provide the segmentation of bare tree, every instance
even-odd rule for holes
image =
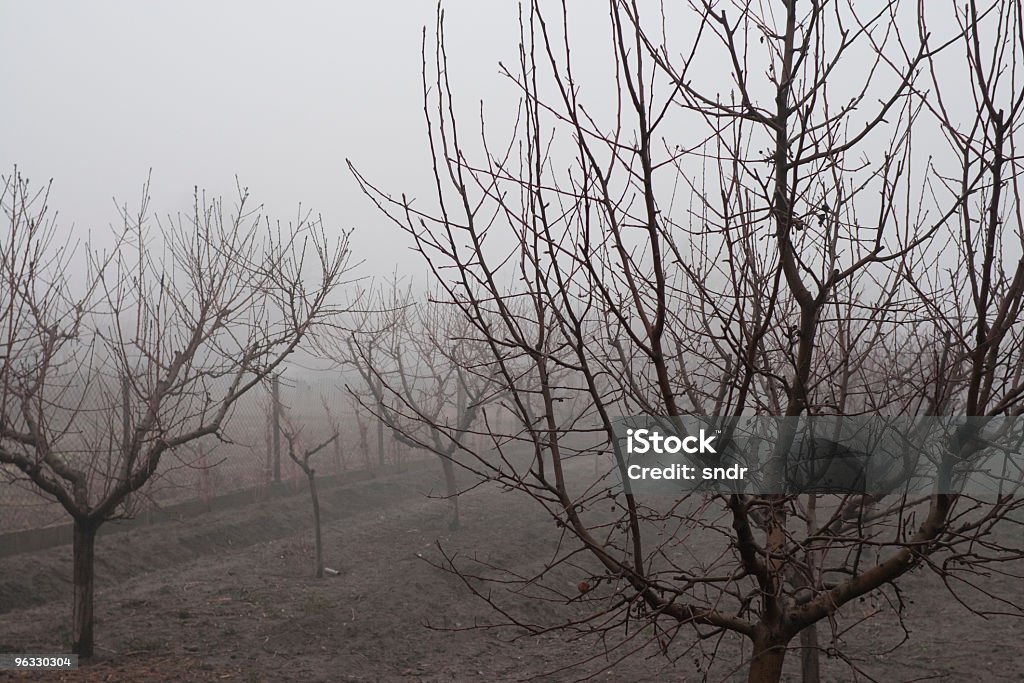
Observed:
[[[315,546],[315,578],[322,578],[324,574],[324,567],[320,505],[315,476],[316,472],[311,462],[312,457],[329,445],[338,441],[339,433],[328,408],[325,403],[328,423],[334,431],[328,438],[311,447],[302,447],[301,442],[301,429],[297,429],[286,417],[286,427],[283,431],[288,447],[288,455],[300,468],[306,476],[311,498],[314,528]]]
[[[470,147],[450,88],[441,16],[434,53],[424,52],[424,107],[436,181],[437,210],[379,189],[354,170],[369,198],[414,240],[450,307],[463,315],[476,342],[484,346],[522,431],[490,435],[500,457],[473,452],[472,462],[486,477],[535,498],[575,540],[548,567],[559,567],[584,547],[597,563],[575,595],[533,576],[515,585],[525,593],[594,603],[594,616],[569,627],[607,637],[620,632],[625,655],[639,647],[632,619],[654,624],[654,639],[666,647],[684,627],[697,635],[691,646],[713,655],[727,633],[749,641],[744,663],[751,683],[779,681],[790,642],[799,635],[806,681],[818,676],[818,623],[828,620],[835,645],[844,606],[862,596],[898,589],[896,582],[913,568],[928,567],[967,583],[987,566],[1017,560],[1020,550],[989,540],[992,529],[1022,506],[1013,489],[982,501],[938,487],[920,496],[884,491],[826,495],[788,491],[784,438],[766,475],[770,494],[702,494],[675,501],[649,500],[579,471],[574,456],[609,452],[625,480],[614,420],[617,415],[798,416],[1019,415],[1024,394],[1019,316],[1024,283],[1018,166],[1014,147],[1022,90],[1010,65],[1021,56],[1021,3],[968,4],[956,32],[933,38],[921,5],[829,3],[789,0],[774,6],[699,2],[643,17],[636,3],[611,0],[607,78],[597,84],[578,75],[567,6],[548,14],[538,1],[523,6],[519,65],[504,72],[523,99],[509,141],[496,145],[481,114],[479,154]],[[970,85],[977,105],[958,120],[925,83],[930,72],[935,91]],[[954,147],[948,168],[920,152],[936,120]],[[948,83],[940,62],[959,45],[967,51],[968,80]],[[948,443],[938,469],[969,461],[975,451],[959,434]],[[506,453],[506,445],[526,443],[533,453],[525,464]],[[1003,597],[999,608],[1021,614],[1022,605]],[[687,539],[700,539],[700,554],[680,547]],[[705,65],[726,64],[727,83]],[[539,632],[546,626],[514,619],[513,623]],[[951,264],[947,236],[960,256]],[[984,558],[968,550],[984,543]]]
[[[245,393],[265,380],[335,308],[331,298],[348,266],[347,234],[330,240],[319,218],[305,216],[298,225],[273,226],[253,208],[243,187],[233,210],[197,191],[191,214],[149,224],[147,182],[137,213],[122,209],[123,225],[111,250],[74,249],[57,241],[58,227],[48,216],[46,191],[36,193],[16,171],[3,182],[2,202],[8,225],[2,244],[2,317],[4,365],[0,373],[0,462],[62,505],[74,522],[74,568],[73,651],[84,658],[93,655],[94,551],[97,531],[106,520],[132,515],[135,497],[171,457],[188,457],[184,446],[205,438],[229,439],[223,430],[234,405]]]
[[[389,428],[397,441],[412,448],[428,450],[439,457],[445,479],[446,497],[451,507],[450,530],[460,526],[458,469],[465,466],[458,457],[485,404],[492,399],[493,383],[482,347],[467,336],[468,328],[464,320],[446,307],[415,299],[410,286],[404,286],[395,278],[388,288],[378,291],[370,307],[374,312],[365,314],[344,340],[337,340],[329,352],[337,357],[339,347],[345,350],[342,361],[356,368],[371,399],[363,405]]]

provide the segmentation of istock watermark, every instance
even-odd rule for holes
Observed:
[[[626,452],[630,459],[625,469],[628,479],[632,481],[714,481],[718,480],[734,482],[743,480],[749,469],[736,464],[725,467],[701,466],[688,462],[673,462],[668,464],[646,465],[634,462],[635,456],[648,455],[659,456],[685,454],[689,455],[718,456],[715,443],[721,431],[712,433],[700,427],[695,434],[680,436],[674,433],[665,434],[658,429],[643,428],[635,429],[626,429]]]
[[[666,436],[656,430],[644,429],[627,429],[627,452],[631,454],[644,454],[649,452],[663,454],[677,454],[681,452],[689,454],[704,453],[715,454],[714,441],[717,434],[708,435],[704,429],[700,429],[698,435],[685,436],[681,438],[675,435]]]
[[[1024,418],[1005,416],[980,418],[957,416],[807,416],[796,418],[763,416],[735,417],[642,415],[620,418],[613,422],[615,441],[610,469],[628,492],[677,494],[699,491],[764,494],[915,494],[946,493],[982,496],[1024,495]]]

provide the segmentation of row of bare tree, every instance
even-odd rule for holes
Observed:
[[[399,280],[363,295],[355,321],[323,325],[341,311],[332,298],[347,270],[347,239],[331,240],[318,220],[276,229],[248,210],[244,190],[233,213],[198,195],[192,215],[148,228],[146,205],[124,217],[114,250],[87,253],[88,270],[79,273],[46,214],[46,192],[34,193],[16,174],[4,182],[3,205],[11,226],[2,246],[3,369],[0,378],[0,459],[61,503],[75,520],[75,652],[92,653],[92,553],[101,522],[130,512],[131,497],[179,445],[219,436],[233,404],[315,332],[318,352],[359,369],[363,405],[398,441],[439,456],[456,529],[460,487],[492,482],[530,497],[551,514],[564,541],[540,577],[506,579],[521,594],[590,604],[591,616],[566,627],[598,636],[621,658],[652,640],[714,655],[723,638],[743,638],[749,682],[779,681],[787,654],[799,640],[804,681],[817,681],[821,651],[835,652],[849,603],[873,594],[893,595],[899,578],[920,567],[937,571],[948,587],[985,589],[975,578],[994,566],[1010,572],[1022,553],[992,534],[1023,506],[1014,489],[982,500],[937,490],[928,495],[704,494],[668,501],[624,493],[607,473],[584,465],[602,459],[622,468],[613,422],[622,415],[1019,415],[1024,409],[1024,244],[1018,140],[1024,96],[1016,64],[1024,60],[1024,17],[1021,0],[993,0],[939,8],[926,3],[784,0],[776,4],[696,2],[653,10],[630,0],[608,0],[607,73],[595,79],[576,55],[569,6],[530,0],[522,5],[518,62],[502,69],[521,100],[511,131],[499,143],[482,117],[467,128],[449,82],[442,12],[431,44],[424,33],[423,100],[435,187],[433,209],[407,195],[392,195],[352,170],[381,213],[410,237],[432,276],[424,296]],[[1020,597],[972,592],[969,607],[1022,613]],[[516,625],[538,632],[551,626],[514,618],[493,591],[479,591]],[[550,577],[567,565],[584,574],[575,594]],[[288,430],[290,450],[315,487],[310,455]],[[961,463],[973,452],[951,446],[943,458]],[[475,587],[471,565],[449,565]]]
[[[0,197],[8,228],[0,241],[0,282],[0,477],[29,480],[43,493],[59,502],[73,521],[73,651],[85,658],[93,654],[94,552],[98,528],[107,520],[129,516],[135,511],[136,495],[168,461],[195,458],[195,443],[230,437],[223,428],[239,398],[271,376],[315,329],[340,311],[335,294],[348,269],[348,234],[330,238],[319,219],[308,215],[297,225],[271,225],[241,187],[234,208],[197,192],[191,213],[158,221],[149,214],[147,182],[138,211],[121,210],[122,223],[106,250],[66,242],[48,208],[49,187],[35,189],[16,171],[3,179]]]

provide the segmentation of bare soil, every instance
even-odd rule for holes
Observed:
[[[301,495],[100,537],[97,549],[97,656],[75,673],[0,674],[0,680],[133,681],[517,681],[521,680],[722,681],[741,679],[748,647],[737,638],[697,642],[690,631],[679,632],[664,655],[647,632],[635,640],[637,652],[620,663],[606,656],[599,642],[554,631],[532,636],[517,628],[473,628],[503,620],[456,576],[437,569],[445,553],[475,558],[529,577],[553,552],[559,531],[541,508],[524,497],[481,486],[462,497],[464,528],[447,531],[447,504],[425,494],[444,489],[437,463],[421,463],[405,472],[323,490],[326,564],[340,573],[320,580],[313,578],[309,499]],[[976,617],[945,593],[937,576],[921,571],[903,580],[909,639],[891,653],[880,654],[901,642],[903,634],[892,617],[880,615],[842,634],[836,644],[844,656],[855,658],[859,674],[838,657],[825,658],[825,681],[1024,681],[1024,649],[1018,635],[1024,625],[1012,617]],[[70,546],[0,560],[0,652],[67,652],[70,605]],[[495,586],[494,593],[516,617],[536,623],[559,623],[582,615],[588,607],[578,599],[568,604],[521,599]],[[1019,581],[995,573],[981,582],[986,590],[1020,600],[1024,591]],[[562,574],[569,594],[587,570],[566,567]],[[871,603],[853,608],[843,627],[871,613]],[[787,680],[798,681],[796,652],[787,658]],[[822,643],[832,639],[827,623],[822,630]]]

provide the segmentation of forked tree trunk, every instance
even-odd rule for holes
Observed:
[[[752,648],[754,653],[751,662],[748,677],[748,683],[778,683],[781,679],[786,651],[785,643],[768,637],[756,637]]]
[[[458,489],[454,465],[450,459],[446,457],[442,457],[442,466],[445,479],[447,494],[451,508],[451,518],[449,522],[449,529],[454,531],[458,529],[460,525],[459,512]]]
[[[91,520],[75,519],[73,533],[73,579],[72,652],[82,658],[89,658],[94,654],[94,614],[93,610],[94,594],[94,552],[96,535],[99,524]]]
[[[316,578],[322,578],[324,574],[324,567],[322,545],[321,520],[320,509],[318,494],[315,478],[315,471],[312,467],[307,470],[307,475],[312,503],[314,524],[316,564],[315,573]]]

